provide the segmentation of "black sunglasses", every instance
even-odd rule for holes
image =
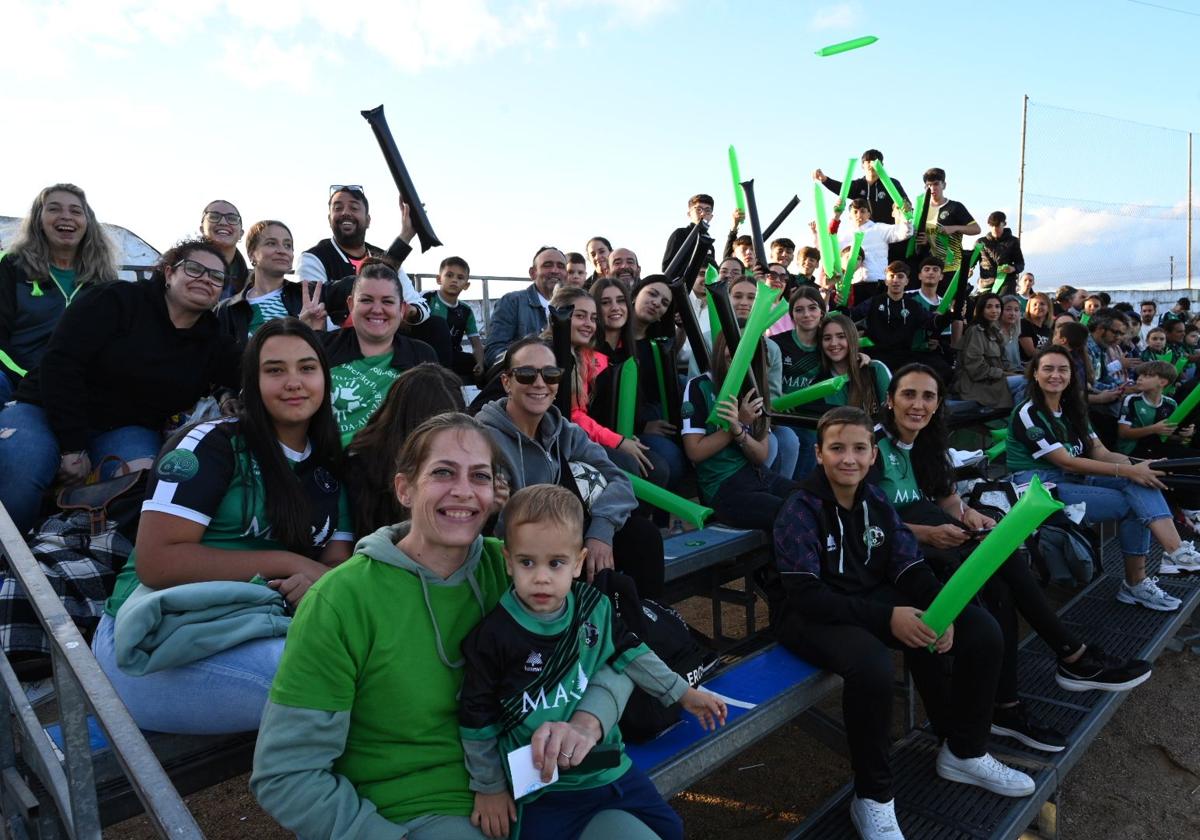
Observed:
[[[546,385],[555,385],[560,382],[563,372],[561,368],[553,366],[538,368],[530,366],[521,366],[510,370],[509,375],[522,385],[532,385],[540,374]]]
[[[345,191],[355,193],[365,194],[362,185],[350,184],[331,184],[329,188],[329,195],[331,197],[338,192]]]

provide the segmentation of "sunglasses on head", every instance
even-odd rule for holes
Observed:
[[[558,384],[562,377],[563,372],[561,368],[554,366],[548,366],[540,368],[529,366],[523,366],[512,368],[509,374],[518,383],[524,385],[532,385],[539,375],[548,386]]]
[[[329,195],[331,197],[338,192],[344,191],[354,193],[366,194],[364,193],[363,185],[350,184],[332,184],[329,188]]]

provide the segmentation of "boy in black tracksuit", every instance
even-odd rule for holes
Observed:
[[[985,752],[1002,655],[1002,637],[996,621],[984,610],[968,605],[940,639],[919,619],[941,587],[919,552],[915,538],[880,491],[864,481],[876,454],[871,421],[859,408],[843,407],[828,412],[817,427],[819,467],[781,509],[774,532],[775,558],[785,596],[776,629],[780,641],[797,655],[844,677],[843,712],[856,784],[851,816],[863,836],[899,837],[892,808],[893,782],[889,759],[893,673],[892,649],[903,649],[935,731],[946,739],[937,758],[937,773],[944,778],[980,786],[1008,796],[1026,796],[1035,788],[1030,777],[1001,765]],[[953,676],[948,681],[939,655],[954,651]],[[890,819],[893,832],[876,830]]]
[[[913,360],[913,343],[918,332],[924,331],[932,335],[939,335],[951,321],[960,317],[958,300],[945,314],[924,306],[913,296],[905,294],[909,268],[905,262],[895,261],[887,266],[885,273],[886,292],[872,297],[849,310],[852,320],[865,324],[861,332],[874,342],[869,353],[894,371]],[[919,360],[934,368],[946,383],[952,380],[953,371],[944,358],[927,353]]]

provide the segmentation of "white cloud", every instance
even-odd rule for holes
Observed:
[[[858,10],[851,4],[844,3],[824,8],[817,11],[809,21],[808,28],[819,31],[823,30],[842,29],[852,26],[859,22]]]

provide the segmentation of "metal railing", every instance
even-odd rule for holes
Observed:
[[[48,638],[63,742],[62,759],[30,704],[7,656],[0,656],[1,701],[9,725],[0,726],[0,810],[7,836],[100,840],[102,833],[88,723],[89,716],[94,718],[156,832],[163,837],[201,840],[203,835],[168,776],[102,670],[5,509],[0,504],[0,550],[8,570],[19,583]]]

